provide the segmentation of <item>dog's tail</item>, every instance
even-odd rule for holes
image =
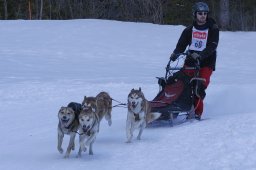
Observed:
[[[146,117],[146,120],[147,124],[152,122],[157,119],[161,116],[161,113],[157,112],[150,112],[152,113],[148,113]]]

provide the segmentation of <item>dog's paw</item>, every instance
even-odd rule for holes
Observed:
[[[65,154],[64,158],[69,158],[69,154]]]
[[[131,143],[131,140],[127,140],[126,143]]]
[[[80,149],[84,152],[86,152],[87,148],[84,146]]]
[[[141,140],[141,137],[139,136],[138,135],[137,140]]]
[[[109,127],[110,126],[112,125],[112,121],[110,119],[108,122]]]
[[[76,157],[77,158],[81,158],[81,153],[78,153]]]
[[[60,153],[61,155],[63,153],[63,149],[62,148],[58,148],[58,150]]]

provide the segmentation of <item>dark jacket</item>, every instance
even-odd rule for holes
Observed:
[[[214,70],[215,70],[216,60],[216,50],[218,45],[219,37],[219,31],[218,27],[216,23],[212,18],[208,18],[206,23],[203,25],[199,25],[194,21],[192,25],[189,26],[184,29],[181,35],[174,51],[175,55],[176,54],[184,52],[187,47],[191,44],[192,36],[192,31],[193,25],[196,29],[200,30],[204,30],[208,28],[209,28],[208,33],[208,35],[206,47],[203,51],[199,52],[200,51],[190,51],[192,52],[196,52],[200,54],[201,55],[200,64],[201,67],[210,67]],[[185,61],[185,65],[189,66],[193,66],[195,61],[189,56],[188,56]]]

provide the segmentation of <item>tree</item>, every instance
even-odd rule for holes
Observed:
[[[40,0],[40,10],[39,19],[41,20],[42,19],[43,11],[43,0]]]
[[[230,18],[229,17],[230,13],[229,12],[229,0],[220,0],[220,12],[219,19],[220,23],[219,23],[221,28],[224,30],[227,30],[229,27]]]
[[[8,11],[7,8],[8,10],[7,6],[7,2],[8,1],[4,0],[4,19],[7,20],[8,18]]]

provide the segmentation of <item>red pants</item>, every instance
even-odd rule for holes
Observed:
[[[210,82],[210,78],[212,74],[213,71],[212,68],[208,67],[202,67],[204,68],[200,68],[199,73],[199,77],[201,78],[203,78],[207,81],[203,82],[203,84],[205,86],[205,90],[207,88]],[[200,116],[202,115],[203,111],[203,100],[198,98],[199,97],[195,96],[194,106],[195,110],[195,114],[199,115]],[[185,70],[184,72],[189,75],[192,76],[194,75],[195,71],[196,70]]]

